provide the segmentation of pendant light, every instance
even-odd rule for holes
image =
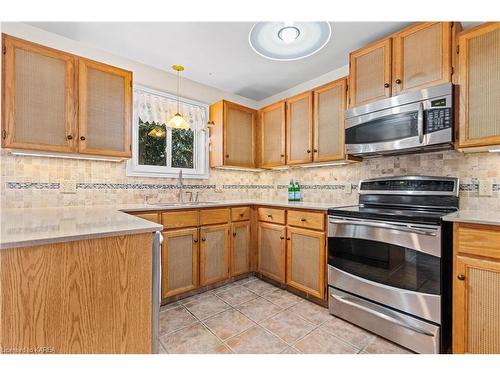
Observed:
[[[185,119],[180,113],[179,110],[179,88],[180,76],[180,72],[184,70],[184,67],[180,65],[174,65],[173,64],[172,69],[177,72],[177,111],[175,115],[166,123],[166,126],[171,128],[178,129],[188,129],[190,128],[189,124]]]
[[[165,129],[159,126],[155,126],[152,130],[148,132],[148,136],[159,139],[163,138],[166,136],[166,132]]]

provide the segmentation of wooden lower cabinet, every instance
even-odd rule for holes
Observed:
[[[164,299],[174,295],[190,291],[197,288],[199,284],[198,269],[199,262],[198,247],[198,228],[189,228],[179,230],[167,231],[163,233],[164,239],[162,247],[162,298]]]
[[[286,283],[291,286],[316,297],[323,299],[325,294],[325,273],[326,261],[325,236],[324,232],[288,227],[287,232],[287,251],[286,274]]]
[[[453,285],[453,353],[492,354],[500,354],[500,226],[483,226],[477,225],[455,224],[454,237],[454,248],[455,256],[454,260]]]
[[[230,276],[236,276],[245,273],[250,272],[250,247],[251,249],[250,240],[250,221],[234,223],[231,226],[231,253]]]
[[[258,227],[258,272],[263,275],[282,283],[286,281],[285,275],[286,271],[286,245],[285,241],[286,227],[282,225],[271,224],[259,222]]]
[[[75,241],[0,250],[0,353],[23,354],[45,353],[66,354],[142,354],[152,353],[152,273],[153,261],[151,248],[153,237],[151,233],[128,235]]]
[[[230,224],[219,225],[203,227],[200,230],[200,286],[205,286],[229,278],[230,272],[230,242],[229,238]]]

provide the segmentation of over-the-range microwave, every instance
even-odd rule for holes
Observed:
[[[403,94],[364,105],[347,110],[345,118],[345,141],[347,154],[364,157],[388,154],[400,154],[452,148],[454,139],[453,122],[453,86],[450,82],[417,91]]]

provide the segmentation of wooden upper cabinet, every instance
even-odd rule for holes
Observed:
[[[211,145],[210,156],[210,167],[233,166],[255,168],[256,146],[255,148],[256,132],[257,111],[228,101],[223,100],[214,104],[210,108],[210,141]]]
[[[2,142],[3,147],[67,153],[76,152],[88,154],[129,158],[131,154],[132,73],[128,71],[78,57],[74,55],[15,38],[4,34],[2,38],[5,51],[3,70],[4,83],[3,96],[3,114],[4,124]]]
[[[290,165],[312,162],[313,120],[313,92],[309,91],[290,98],[286,100],[286,163]]]
[[[376,100],[385,98],[391,96],[391,52],[392,42],[390,37],[371,44],[350,54],[349,91],[349,107],[355,107]]]
[[[499,106],[500,80],[500,22],[492,22],[480,25],[462,32],[458,35],[459,51],[459,148],[478,147],[488,147],[500,145],[500,114],[498,110]]]
[[[285,111],[285,104],[284,100],[259,110],[260,122],[260,138],[261,166],[265,168],[284,165],[286,161],[285,156],[285,134],[286,130]]]
[[[446,82],[451,82],[451,34],[452,22],[421,22],[409,27],[398,33],[393,38],[393,73],[392,94],[394,95],[416,89],[420,89]]]
[[[76,117],[75,82],[75,68],[76,62],[74,57],[59,51],[3,34],[2,38],[4,50],[3,63],[3,114],[2,147],[61,152],[73,152],[75,148],[75,141],[78,135]]]
[[[314,133],[313,158],[314,162],[322,162],[345,159],[344,134],[344,114],[346,107],[347,83],[346,77],[325,85],[314,90]]]
[[[131,72],[96,62],[80,58],[79,65],[79,124],[80,130],[78,146],[80,153],[106,155],[120,157],[131,157],[131,126],[132,90],[132,76]]]

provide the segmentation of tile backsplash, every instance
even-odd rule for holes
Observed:
[[[345,184],[349,183],[356,187],[360,179],[385,176],[414,174],[419,175],[435,175],[460,177],[460,204],[462,208],[485,209],[500,209],[500,153],[465,154],[454,151],[367,159],[361,163],[333,167],[303,168],[298,167],[280,171],[248,172],[212,169],[208,180],[185,179],[185,189],[200,193],[200,200],[264,199],[285,200],[289,179],[297,180],[302,184],[303,201],[330,202],[334,205],[354,204],[357,200],[356,189],[349,194],[344,191]],[[152,200],[171,201],[177,199],[177,179],[163,178],[127,177],[125,171],[125,163],[85,160],[62,159],[26,156],[12,156],[2,149],[0,162],[1,176],[1,207],[42,207],[76,205],[108,205],[128,203],[143,203],[147,195]],[[494,185],[492,197],[478,197],[478,180],[486,180]],[[61,193],[60,189],[63,182],[76,183],[76,194]]]

